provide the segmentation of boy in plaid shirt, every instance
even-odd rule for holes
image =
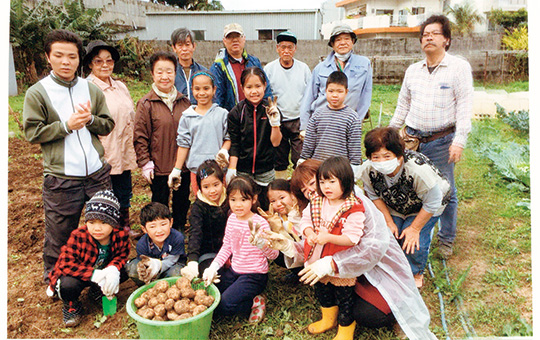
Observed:
[[[90,295],[97,300],[104,294],[111,299],[118,292],[120,281],[120,271],[125,265],[128,258],[130,247],[128,239],[128,232],[119,226],[119,202],[111,190],[104,190],[96,193],[86,204],[85,220],[86,224],[73,231],[67,243],[62,247],[60,256],[53,270],[49,274],[50,284],[47,289],[47,295],[53,297],[56,293],[64,303],[62,312],[64,322],[67,327],[74,327],[79,324],[82,314],[82,305],[78,298],[84,288],[90,286]]]

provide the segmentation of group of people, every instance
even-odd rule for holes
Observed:
[[[43,197],[46,229],[43,250],[44,274],[48,295],[62,299],[65,326],[77,326],[82,316],[81,292],[87,287],[91,299],[114,298],[121,283],[129,278],[140,285],[162,277],[201,277],[207,285],[215,283],[222,295],[215,315],[246,315],[251,323],[262,321],[267,306],[263,293],[268,281],[269,260],[290,270],[287,278],[312,285],[321,307],[322,319],[307,326],[310,333],[322,333],[338,326],[337,339],[352,339],[356,325],[371,327],[396,327],[412,339],[435,339],[429,328],[430,315],[419,293],[435,224],[441,220],[438,236],[440,254],[450,257],[456,233],[457,201],[453,172],[463,150],[470,127],[472,103],[472,73],[467,61],[446,53],[452,40],[448,18],[441,15],[429,17],[420,27],[420,43],[427,58],[408,67],[390,126],[373,129],[363,139],[367,159],[362,159],[362,123],[371,103],[372,71],[369,59],[353,53],[356,35],[348,25],[334,26],[329,43],[332,53],[312,70],[294,57],[298,38],[287,30],[276,37],[277,59],[263,67],[257,57],[247,54],[243,29],[235,23],[224,26],[223,45],[209,70],[194,61],[195,36],[188,28],[176,29],[171,36],[172,51],[156,51],[148,61],[153,81],[150,91],[134,105],[126,85],[111,76],[120,56],[115,48],[101,41],[91,41],[85,49],[80,38],[72,32],[54,29],[43,42],[52,73],[27,90],[23,113],[25,138],[42,146],[44,165]],[[142,236],[130,228],[129,210],[132,193],[132,171],[138,168],[150,186],[153,201],[140,210]],[[129,236],[137,240],[137,258],[129,259]],[[77,76],[81,62],[87,77]],[[83,209],[85,224],[78,226]]]

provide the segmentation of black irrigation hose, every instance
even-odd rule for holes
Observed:
[[[442,327],[446,335],[446,340],[451,340],[447,326],[445,317],[444,300],[441,293],[441,290],[437,285],[434,280],[434,284],[438,292],[439,301],[440,303],[441,321]],[[432,269],[431,262],[432,261],[428,261],[428,269],[430,274],[432,278],[435,279],[435,276]]]

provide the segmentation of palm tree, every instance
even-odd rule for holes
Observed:
[[[483,17],[479,14],[472,4],[467,0],[466,0],[460,4],[457,4],[453,6],[448,6],[448,10],[447,14],[451,14],[454,19],[452,23],[454,33],[455,32],[459,35],[467,35],[473,32],[476,23],[481,23],[484,21]]]

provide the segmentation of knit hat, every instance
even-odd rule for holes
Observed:
[[[279,33],[278,36],[277,35],[276,40],[278,44],[283,41],[286,41],[294,43],[296,46],[297,42],[297,39],[294,33],[293,33],[289,31],[286,31]]]
[[[110,225],[114,227],[118,227],[119,225],[120,215],[119,210],[120,206],[118,201],[114,194],[111,190],[103,190],[96,193],[86,204],[85,218],[85,222],[92,220],[99,220]]]

